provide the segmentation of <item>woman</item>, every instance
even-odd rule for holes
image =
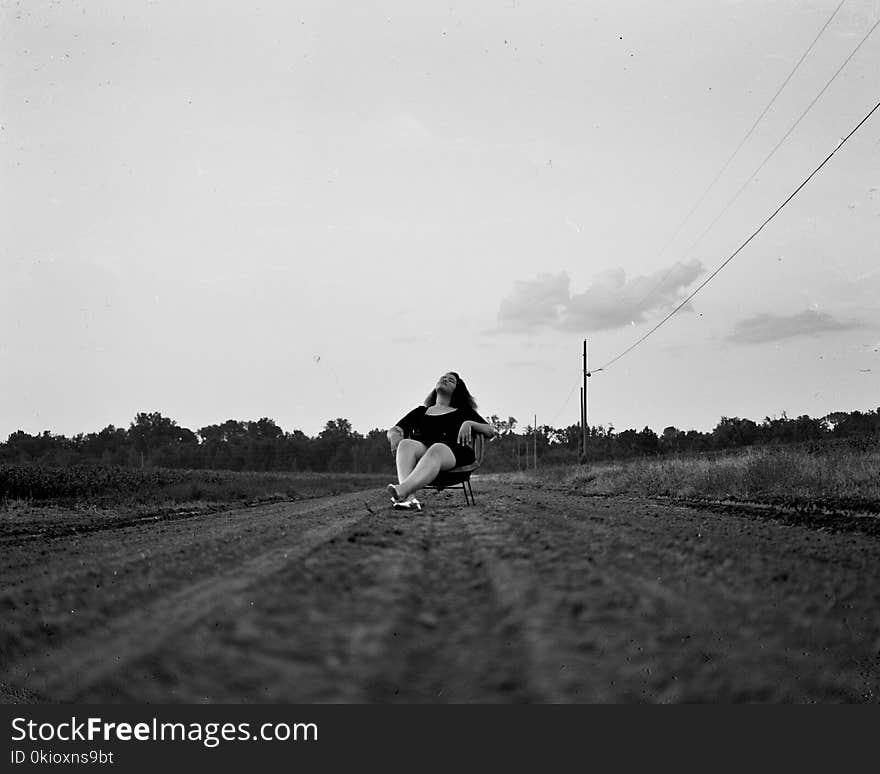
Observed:
[[[474,462],[474,452],[470,444],[474,433],[491,438],[495,432],[493,427],[475,411],[476,403],[460,376],[454,372],[448,372],[441,377],[422,405],[409,412],[387,434],[396,462],[399,483],[387,485],[394,508],[421,510],[420,502],[412,496],[414,492],[433,481],[442,471]]]

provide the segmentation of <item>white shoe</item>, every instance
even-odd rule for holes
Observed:
[[[394,502],[392,508],[396,510],[422,511],[422,504],[415,498],[410,498],[406,500]]]

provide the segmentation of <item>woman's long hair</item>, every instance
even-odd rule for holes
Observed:
[[[475,399],[469,391],[465,383],[456,372],[448,372],[456,376],[456,386],[450,398],[450,405],[454,408],[459,408],[468,407],[474,410],[478,407]],[[422,404],[426,406],[433,406],[436,402],[437,393],[435,388],[426,398]]]

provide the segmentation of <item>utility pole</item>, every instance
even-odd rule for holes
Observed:
[[[588,348],[587,339],[583,340],[583,384],[581,396],[582,424],[582,445],[584,456],[587,452],[588,422],[588,385],[587,380],[591,375],[588,369]]]
[[[534,468],[537,472],[537,418],[534,414],[533,437],[533,452]]]
[[[581,448],[584,453],[586,452],[586,437],[585,428],[584,403],[584,388],[580,387],[580,425],[582,433]]]
[[[585,348],[584,362],[585,374],[584,386],[585,394],[585,401],[584,405],[585,417],[585,426],[589,435],[589,404],[588,383],[587,379],[591,377],[591,373],[588,366],[588,354],[587,343],[586,339],[584,344]]]

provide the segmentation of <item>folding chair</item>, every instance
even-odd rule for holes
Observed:
[[[475,456],[475,461],[468,465],[456,467],[442,472],[427,486],[438,491],[450,488],[461,488],[464,492],[467,506],[475,504],[474,497],[470,481],[471,474],[479,468],[483,462],[485,455],[485,440],[482,435],[474,434],[472,440]]]

